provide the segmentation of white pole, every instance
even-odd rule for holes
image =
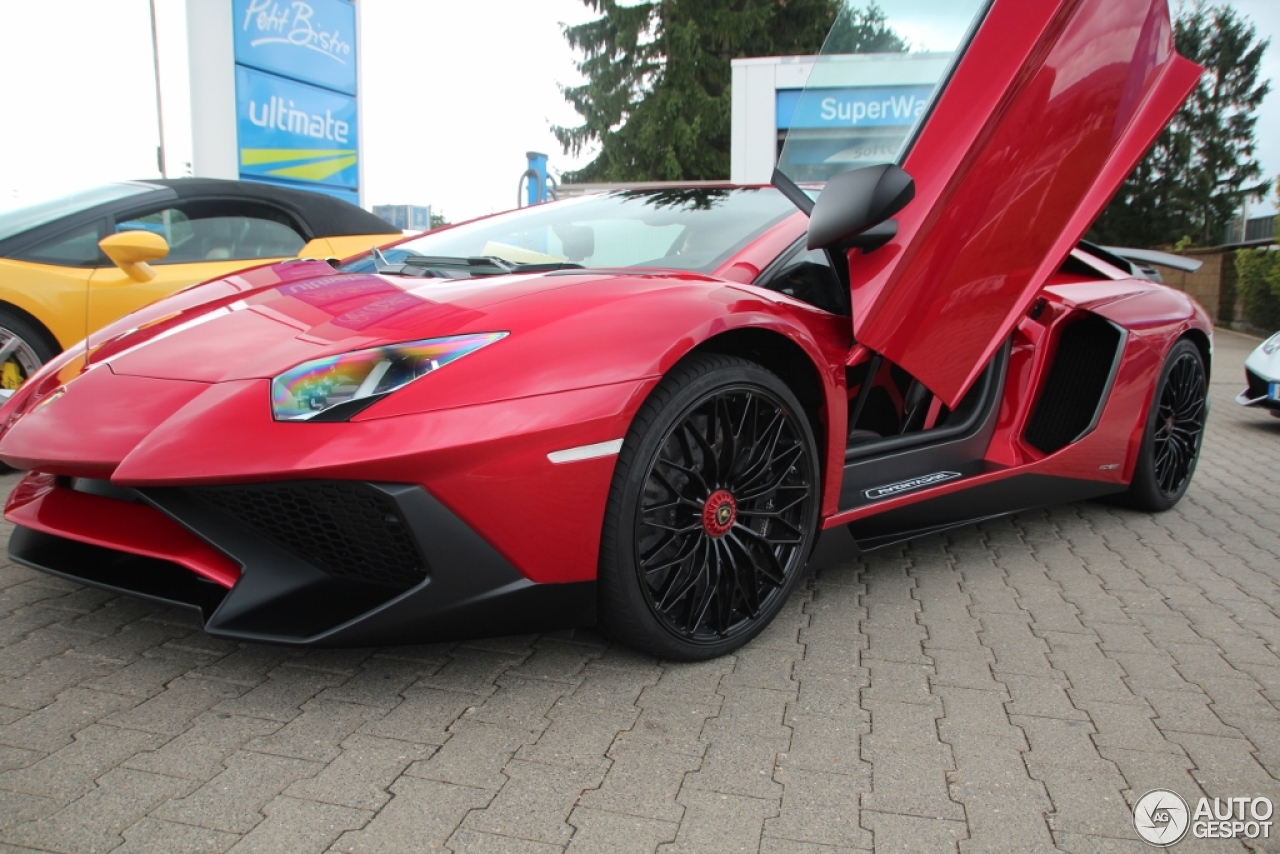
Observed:
[[[158,48],[158,39],[155,0],[149,0],[152,43],[159,142],[157,151],[159,172],[162,178],[167,178],[167,167],[165,149],[165,139],[160,74],[160,62]]]

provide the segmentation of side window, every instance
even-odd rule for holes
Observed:
[[[168,264],[231,260],[260,260],[295,256],[308,241],[288,215],[264,205],[251,202],[217,201],[183,203],[161,210],[135,215],[117,220],[115,231],[138,230],[152,231],[165,238],[170,246],[170,255],[157,264]]]
[[[87,226],[82,226],[69,232],[64,232],[37,245],[16,253],[14,257],[19,260],[70,267],[87,267],[102,266],[109,263],[102,254],[97,244],[103,235],[104,222],[99,221]]]
[[[778,269],[758,284],[836,314],[848,314],[848,294],[841,278],[833,267],[826,250],[802,250],[780,265]]]

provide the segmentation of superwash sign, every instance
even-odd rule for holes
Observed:
[[[298,187],[328,193],[359,204],[359,137],[357,99],[356,10],[352,0],[233,0],[239,175],[243,179]]]

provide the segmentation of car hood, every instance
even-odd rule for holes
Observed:
[[[301,262],[264,267],[206,284],[160,302],[108,330],[92,342],[90,363],[107,364],[116,375],[213,383],[253,378],[269,378],[308,360],[395,343],[476,332],[511,331],[512,312],[499,310],[498,306],[600,278],[604,275],[575,270],[576,275],[515,275],[457,280],[337,273],[327,263]]]
[[[1276,349],[1268,355],[1261,344],[1250,354],[1245,363],[1245,367],[1260,377],[1270,382],[1280,381],[1280,349]],[[1280,337],[1280,333],[1276,333],[1276,337]]]

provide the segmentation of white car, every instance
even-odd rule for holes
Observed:
[[[1236,402],[1242,405],[1265,407],[1273,416],[1280,417],[1280,332],[1277,332],[1261,344],[1248,358],[1245,363],[1247,388],[1237,396]]]

